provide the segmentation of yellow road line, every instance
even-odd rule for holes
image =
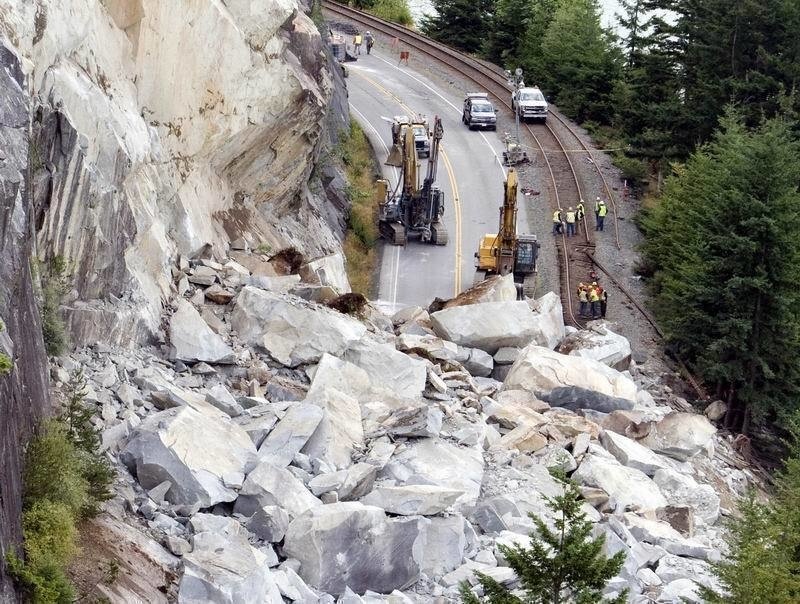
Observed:
[[[441,153],[450,181],[453,194],[453,203],[455,211],[455,222],[456,226],[455,243],[456,248],[455,261],[454,297],[461,293],[462,277],[462,250],[462,210],[458,188],[453,169],[449,159],[442,147]]]
[[[441,153],[451,186],[453,194],[453,202],[456,227],[455,246],[455,265],[454,288],[454,296],[457,296],[461,291],[462,279],[461,274],[462,254],[461,250],[462,238],[462,211],[455,172],[443,148],[442,147]],[[361,77],[394,101],[411,115],[415,113],[412,109],[405,104],[402,100],[373,79],[356,70],[351,70],[351,72]]]

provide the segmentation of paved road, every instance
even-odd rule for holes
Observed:
[[[364,129],[382,160],[391,144],[390,125],[380,118],[415,112],[441,117],[444,131],[437,183],[446,195],[445,219],[450,241],[445,247],[411,241],[404,247],[385,245],[383,249],[378,296],[379,301],[389,311],[411,305],[425,306],[435,297],[449,298],[471,286],[474,275],[474,255],[480,236],[497,230],[505,170],[501,165],[503,144],[497,133],[470,131],[461,122],[461,99],[441,89],[423,75],[404,66],[399,67],[385,55],[373,49],[373,55],[362,55],[358,62],[348,63],[351,112]],[[384,175],[394,186],[399,176],[399,170],[384,165]],[[530,232],[523,212],[519,213],[518,233]],[[424,175],[427,162],[422,160],[420,168]]]

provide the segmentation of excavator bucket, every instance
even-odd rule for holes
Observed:
[[[393,144],[386,160],[385,165],[397,167],[402,167],[403,163],[402,148],[397,144]]]

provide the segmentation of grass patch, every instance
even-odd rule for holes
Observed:
[[[368,11],[380,18],[403,25],[411,27],[413,24],[413,18],[406,0],[376,0],[368,10]]]
[[[78,551],[77,541],[79,521],[97,514],[101,502],[111,497],[110,485],[114,475],[113,469],[105,457],[97,451],[100,440],[99,434],[90,421],[92,413],[83,403],[85,388],[82,375],[78,372],[67,387],[62,414],[41,423],[38,433],[29,443],[25,453],[23,500],[23,556],[13,551],[7,552],[6,560],[9,572],[28,600],[37,604],[67,604],[75,601],[75,591],[67,576],[67,567]]]
[[[7,354],[0,352],[0,378],[10,373],[13,368],[13,361]],[[5,328],[4,322],[0,321],[0,332],[2,332]]]
[[[369,297],[373,288],[377,262],[377,251],[376,246],[379,236],[377,225],[377,206],[374,199],[375,181],[376,177],[373,151],[363,131],[355,120],[351,120],[349,131],[343,133],[334,153],[344,166],[347,183],[346,195],[351,204],[347,219],[348,227],[343,247],[347,263],[347,273],[353,291]]]

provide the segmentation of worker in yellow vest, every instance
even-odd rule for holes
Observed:
[[[575,210],[571,207],[569,207],[566,213],[566,237],[574,236],[576,233],[576,214]]]
[[[355,54],[360,56],[362,41],[362,36],[360,32],[356,33],[353,40],[355,48]]]
[[[604,201],[598,198],[595,211],[596,215],[596,231],[604,231],[604,220],[607,214],[608,209]]]
[[[561,234],[563,230],[562,215],[561,209],[560,208],[553,213],[553,235]]]

